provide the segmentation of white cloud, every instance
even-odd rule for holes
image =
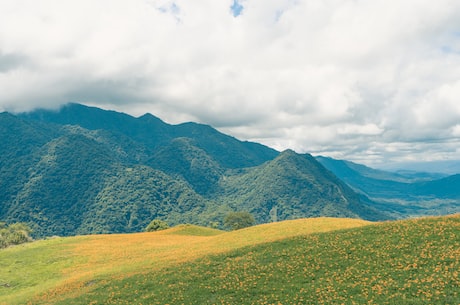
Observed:
[[[383,129],[374,124],[356,125],[358,124],[347,124],[349,125],[344,125],[339,127],[337,131],[338,135],[352,135],[350,136],[359,135],[368,135],[372,136],[379,135],[383,132]]]
[[[428,1],[424,0],[389,1],[377,0],[253,0],[237,1],[244,9],[236,18],[231,8],[235,1],[196,0],[102,0],[98,1],[42,0],[4,0],[0,12],[0,109],[19,111],[41,107],[53,107],[71,101],[112,108],[138,115],[144,112],[151,112],[172,123],[191,120],[207,123],[243,139],[257,140],[280,149],[291,148],[301,151],[321,153],[362,161],[377,162],[408,155],[420,158],[455,158],[460,118],[460,105],[457,101],[460,91],[460,2],[453,0]],[[437,147],[446,147],[444,153]]]

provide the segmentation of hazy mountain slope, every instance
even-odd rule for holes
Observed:
[[[324,166],[349,185],[355,190],[372,197],[379,197],[390,198],[394,196],[409,196],[408,192],[410,179],[400,175],[383,171],[375,170],[365,166],[346,161],[323,157],[317,157],[316,159]]]
[[[356,191],[367,195],[375,202],[380,210],[385,211],[398,217],[429,215],[439,215],[460,212],[460,206],[457,202],[460,197],[460,175],[447,176],[438,174],[407,172],[393,173],[372,169],[368,167],[350,162],[341,160],[335,160],[331,158],[317,157],[318,161],[353,188]]]
[[[456,174],[440,179],[426,182],[416,183],[414,185],[414,191],[417,195],[426,196],[431,196],[437,198],[451,198],[460,199],[460,174]]]
[[[459,175],[455,175],[446,177],[438,174],[423,173],[419,174],[411,172],[406,175],[401,173],[392,173],[374,169],[358,164],[347,161],[337,160],[331,158],[317,157],[317,160],[341,179],[346,182],[355,189],[372,197],[390,198],[395,197],[409,199],[416,199],[417,196],[426,195],[430,195],[441,198],[457,198],[460,194]]]
[[[441,160],[437,161],[403,162],[391,163],[382,165],[382,168],[387,171],[400,172],[404,174],[413,172],[414,173],[440,173],[443,175],[452,175],[460,173],[460,159],[455,160]]]
[[[449,176],[447,175],[438,173],[403,171],[393,172],[376,169],[360,164],[345,160],[337,160],[329,157],[317,156],[316,160],[335,174],[342,179],[349,179],[351,182],[354,179],[360,179],[357,177],[362,177],[376,181],[389,181],[403,183],[409,183],[429,181],[443,178]]]

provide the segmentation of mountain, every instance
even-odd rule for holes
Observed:
[[[415,172],[419,173],[423,172],[436,173],[440,173],[446,175],[452,175],[460,173],[460,160],[443,160],[439,161],[404,162],[392,163],[382,165],[382,169],[387,171],[407,173],[408,172]]]
[[[0,156],[1,169],[0,174],[0,183],[2,191],[0,195],[0,219],[10,222],[28,222],[34,230],[36,236],[67,235],[95,233],[136,232],[143,230],[150,220],[156,218],[165,218],[172,223],[185,222],[196,222],[206,200],[196,193],[186,181],[174,179],[161,171],[141,164],[140,162],[149,158],[152,154],[143,144],[135,141],[126,136],[102,130],[88,130],[76,125],[59,125],[41,121],[27,120],[8,114],[2,114],[0,124],[1,138],[7,140],[6,145],[1,147],[7,152]]]
[[[206,194],[215,191],[220,178],[225,173],[225,168],[217,161],[196,145],[196,141],[190,138],[181,138],[174,139],[169,143],[157,151],[147,162],[149,165],[173,176],[177,176],[181,177],[190,183],[193,188],[200,194]]]
[[[315,216],[343,216],[375,220],[392,218],[388,214],[378,211],[371,200],[355,192],[308,154],[302,155],[289,150],[282,153],[260,144],[242,141],[221,133],[209,126],[195,123],[170,125],[149,114],[136,118],[125,114],[77,104],[70,104],[57,111],[41,110],[15,115],[8,113],[0,113],[0,135],[5,145],[1,146],[0,165],[0,219],[9,222],[27,222],[38,236],[133,232],[142,231],[151,220],[157,218],[165,220],[172,226],[181,223],[220,226],[228,211],[250,211],[260,224],[271,220],[270,211],[276,206],[278,220]]]
[[[460,212],[460,207],[457,200],[460,199],[460,174],[448,176],[444,174],[422,172],[422,173],[410,171],[401,171],[394,173],[370,168],[356,163],[319,156],[316,159],[324,166],[331,171],[358,193],[364,194],[376,202],[379,209],[388,212],[398,217],[446,214]]]
[[[451,198],[460,199],[460,174],[456,174],[444,178],[431,181],[423,182],[414,184],[414,193],[423,196],[432,196],[438,198]]]
[[[175,138],[189,138],[194,140],[194,145],[203,150],[224,167],[235,168],[255,166],[272,159],[277,155],[277,151],[261,144],[237,140],[230,136],[221,133],[209,126],[190,122],[177,125],[171,125],[150,114],[146,114],[138,118],[122,113],[72,103],[64,106],[58,111],[42,110],[21,114],[20,117],[29,120],[60,124],[61,125],[77,125],[89,130],[104,130],[116,135],[123,135],[153,151],[166,145]]]
[[[224,190],[223,195],[230,204],[238,209],[246,209],[258,216],[259,222],[268,222],[271,208],[276,207],[279,219],[290,219],[321,216],[341,216],[367,219],[371,220],[384,219],[385,215],[365,203],[365,198],[358,195],[333,174],[328,171],[309,154],[301,155],[291,150],[287,150],[274,159],[256,168],[247,169],[238,174],[223,178],[221,184]]]

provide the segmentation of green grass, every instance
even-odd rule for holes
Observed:
[[[82,262],[81,258],[73,255],[68,250],[79,239],[59,238],[55,238],[11,247],[6,249],[0,250],[0,304],[24,304],[30,299],[39,291],[53,288],[58,283],[63,279],[63,275],[62,271],[74,265]]]
[[[167,231],[167,234],[181,235],[196,236],[213,236],[218,235],[223,233],[225,232],[217,229],[209,228],[193,225],[187,224],[183,224],[185,225],[179,225],[170,230]]]
[[[162,231],[147,233],[80,236],[37,241],[23,246],[13,247],[0,251],[0,262],[4,268],[0,268],[0,304],[10,305],[15,304],[51,304],[84,294],[104,283],[142,273],[146,270],[161,273],[164,268],[175,266],[213,254],[224,253],[247,246],[279,240],[288,237],[366,225],[371,223],[355,219],[317,218],[281,222],[257,226],[232,232],[227,232],[190,225],[183,225]]]
[[[17,287],[0,287],[0,304],[39,304],[449,304],[458,305],[460,298],[460,215],[448,217],[430,218],[372,224],[324,218],[264,225],[228,233],[187,225],[160,232],[126,235],[104,235],[52,240],[0,251],[0,282],[5,275]],[[36,279],[48,274],[55,278],[42,285],[25,282],[25,277],[16,276],[15,281],[3,270],[6,265],[10,275],[17,267],[22,273],[27,268],[34,269],[35,260],[40,262],[31,277]],[[3,300],[1,292],[17,288],[22,293]],[[21,254],[19,262],[14,263],[13,253]],[[94,271],[88,275],[81,271],[90,267]],[[65,279],[71,274],[75,280]]]
[[[148,272],[120,280],[107,282],[76,298],[64,300],[58,304],[123,304],[456,304],[460,301],[460,217],[432,218],[413,221],[393,222],[353,229],[295,237],[275,242],[243,248],[223,254],[210,256],[192,262],[166,268],[158,272]]]

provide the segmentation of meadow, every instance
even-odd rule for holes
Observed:
[[[227,232],[187,225],[159,232],[118,235],[97,235],[52,239],[4,249],[0,253],[0,304],[455,304],[460,304],[460,214],[456,216],[375,223],[360,220],[327,218],[306,219],[267,224],[231,232]]]

